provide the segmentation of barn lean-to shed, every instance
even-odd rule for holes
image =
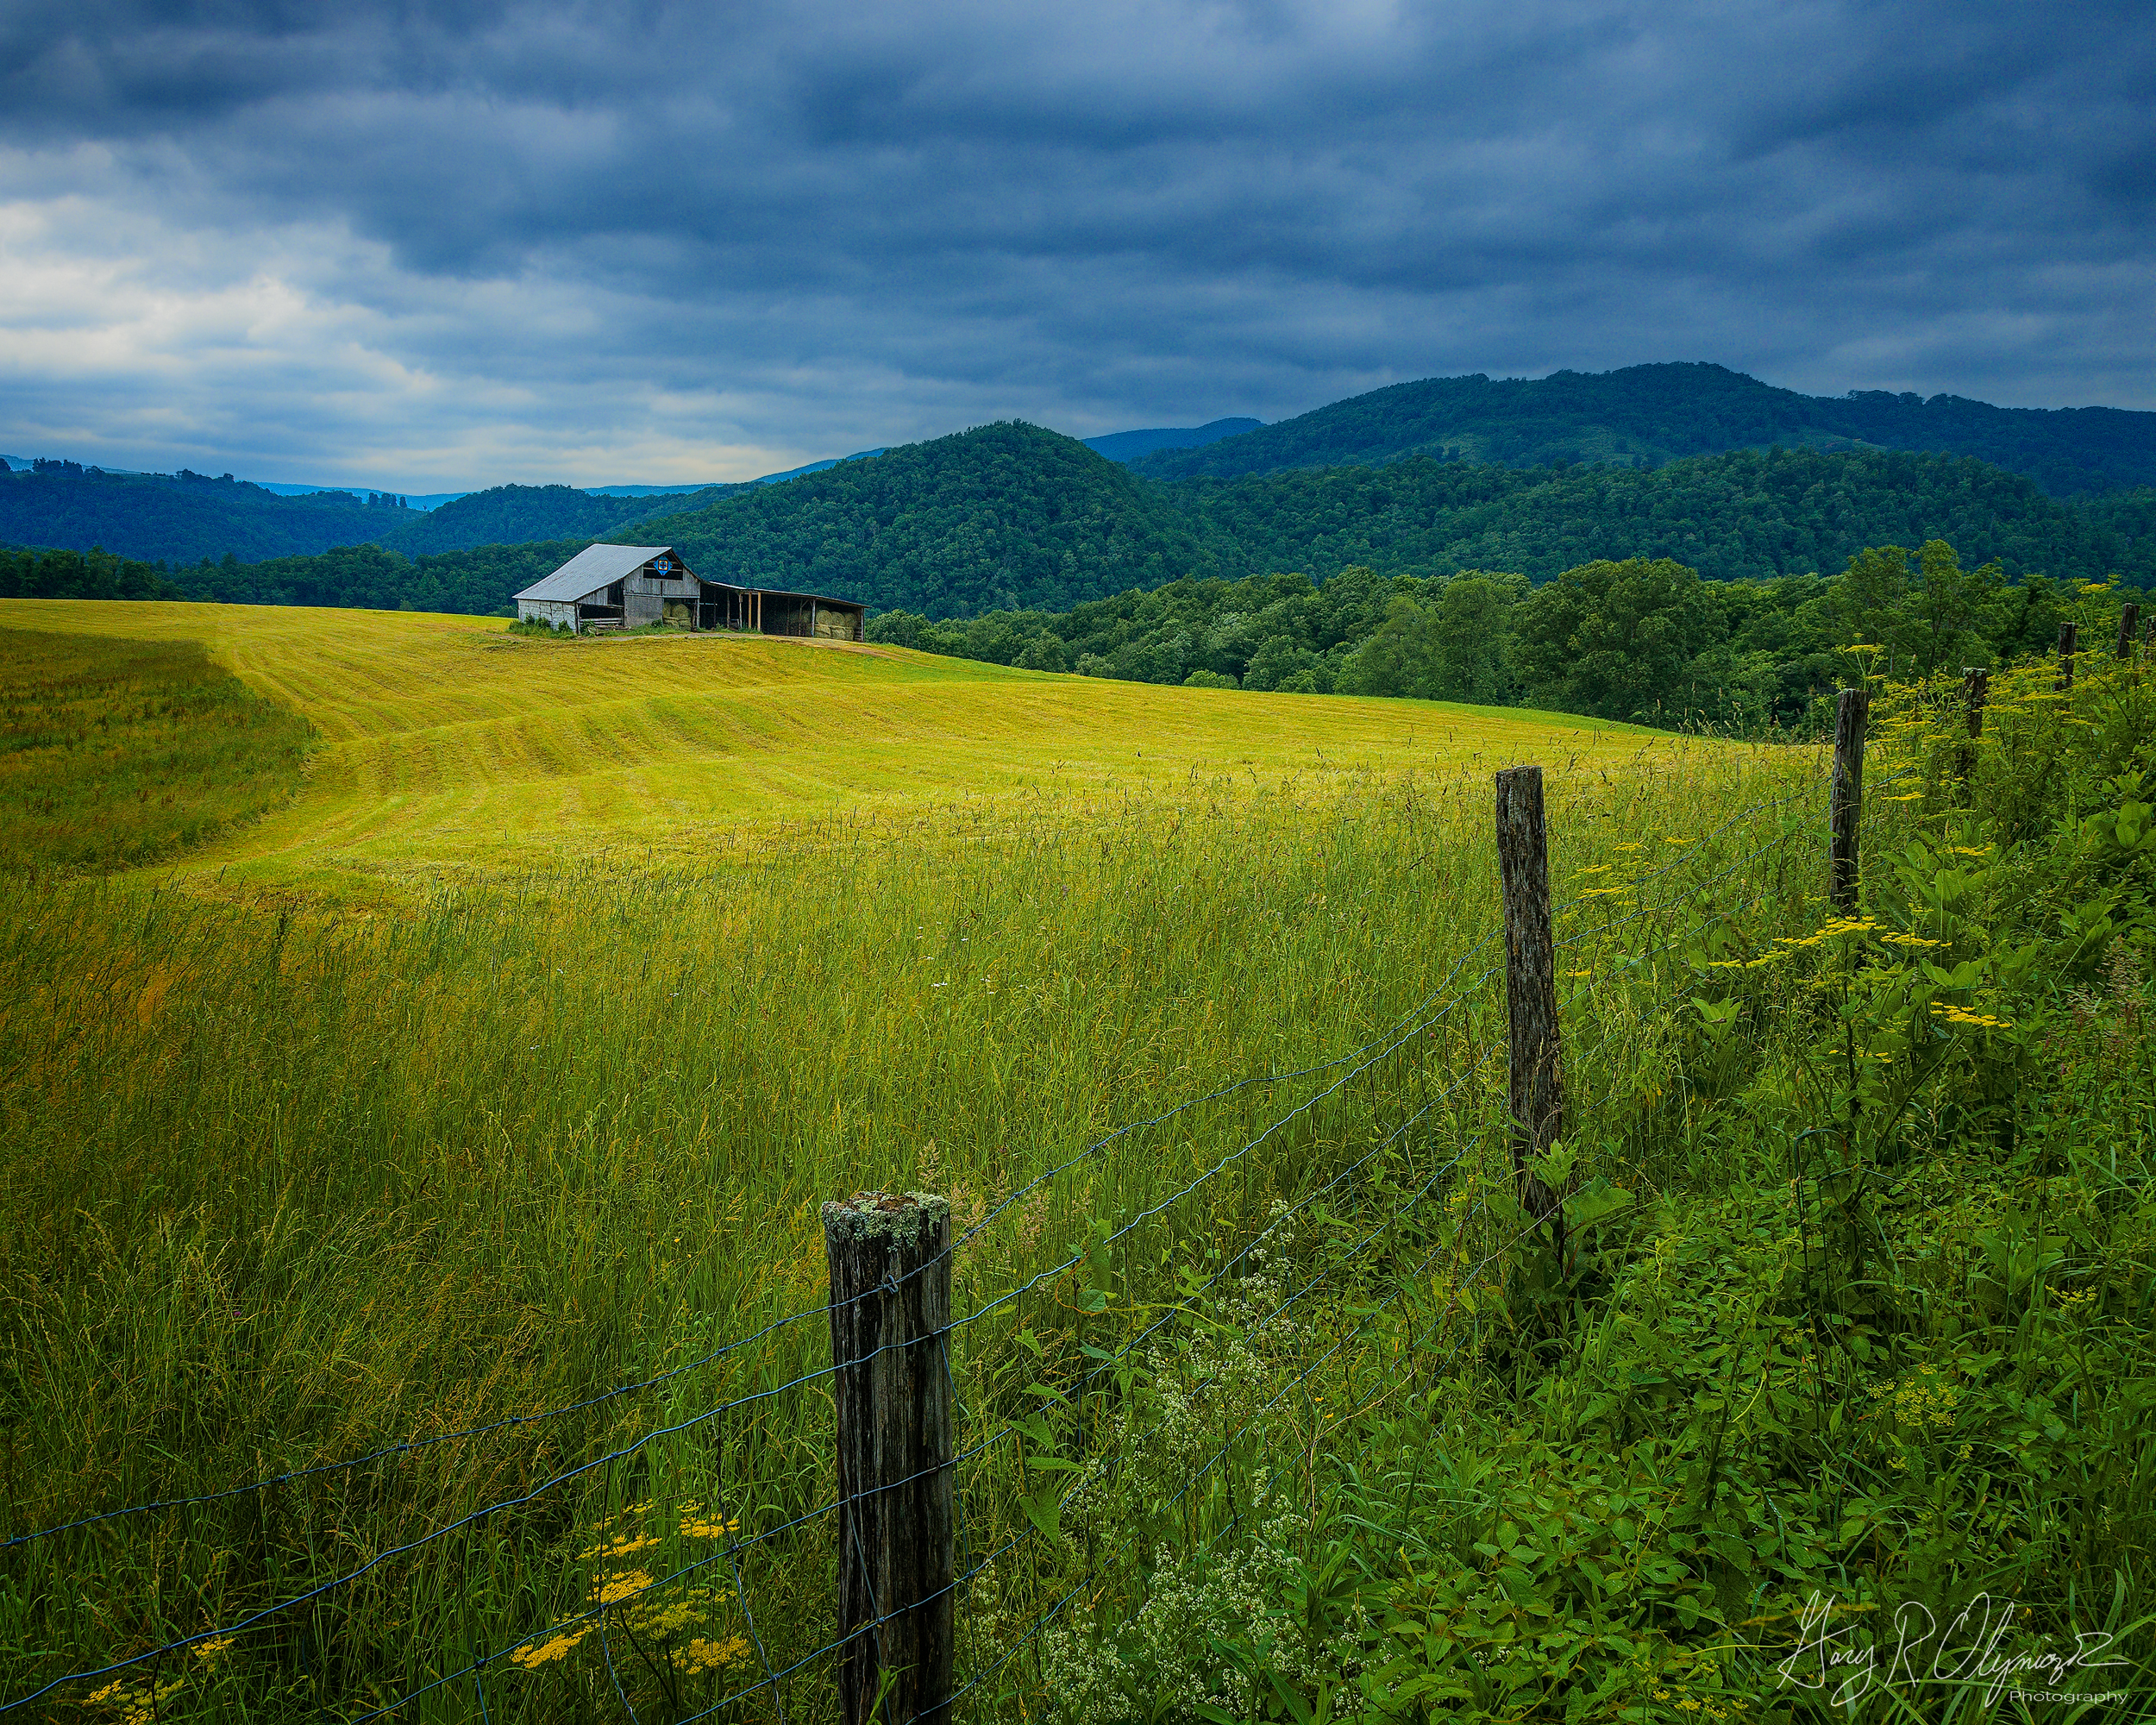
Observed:
[[[589,546],[557,570],[516,595],[518,621],[536,620],[582,632],[664,624],[693,630],[723,630],[852,641],[864,638],[865,605],[828,596],[703,581],[670,547]]]

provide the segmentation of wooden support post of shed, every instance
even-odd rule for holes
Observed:
[[[950,1275],[950,1205],[943,1197],[868,1192],[822,1208],[828,1259],[837,1432],[838,1698],[846,1725],[944,1725],[949,1715],[954,1658],[956,1502],[951,1378],[947,1357]]]
[[[1496,774],[1496,833],[1504,910],[1509,1040],[1510,1140],[1520,1205],[1528,1216],[1547,1225],[1549,1239],[1561,1272],[1565,1245],[1561,1199],[1533,1170],[1533,1164],[1564,1136],[1564,1105],[1542,775],[1540,766],[1522,766]]]
[[[2138,604],[2128,602],[2122,606],[2117,640],[2116,657],[2122,660],[2130,659],[2136,640],[2136,626],[2139,619],[2140,607]]]
[[[1841,690],[1838,701],[1830,793],[1829,906],[1836,914],[1852,915],[1857,908],[1860,879],[1858,833],[1861,808],[1864,743],[1868,718],[1869,693],[1860,689]]]
[[[2060,671],[2056,684],[2058,689],[2070,693],[2073,685],[2074,661],[2078,649],[2078,624],[2071,622],[2060,624],[2058,647]]]

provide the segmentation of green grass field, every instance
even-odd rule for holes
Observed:
[[[555,643],[520,637],[487,619],[290,608],[19,600],[0,602],[0,626],[156,642],[200,641],[250,688],[304,717],[321,736],[299,802],[196,864],[237,881],[365,892],[615,861],[693,864],[835,820],[890,819],[929,829],[970,816],[1024,826],[1216,786],[1310,800],[1403,774],[1444,780],[1532,755],[1583,775],[1683,753],[1674,739],[1598,721],[1427,704],[1248,696],[1021,672],[899,649],[705,635]]]
[[[312,732],[291,710],[251,692],[191,641],[113,642],[0,629],[0,875],[45,875],[141,866],[199,847],[290,801],[298,787]]]
[[[1870,844],[2025,847],[1935,911],[1883,869],[1871,932],[1821,935],[1818,760],[1556,717],[1055,679],[881,651],[733,641],[523,642],[464,618],[11,604],[0,624],[51,633],[56,664],[101,628],[138,640],[200,639],[321,738],[291,804],[148,875],[50,883],[0,926],[0,1537],[529,1415],[701,1359],[727,1339],[807,1315],[661,1386],[299,1481],[0,1552],[0,1702],[367,1569],[229,1645],[184,1651],[58,1691],[66,1717],[353,1719],[423,1690],[399,1717],[830,1717],[829,1407],[819,1204],[862,1186],[948,1194],[962,1222],[1112,1128],[1194,1106],[1106,1145],[995,1215],[956,1266],[969,1551],[1010,1550],[968,1584],[967,1716],[1687,1718],[1771,1702],[1774,1665],[1810,1587],[1949,1600],[2012,1572],[2048,1625],[2146,1614],[2148,1275],[2142,1113],[2081,1155],[2152,1055],[2132,1016],[2140,935],[2114,881],[2141,865],[2035,836],[1984,837],[1942,792],[1879,788]],[[1539,758],[1550,770],[1581,1263],[1544,1275],[1507,1220],[1489,773]],[[2032,985],[1991,956],[2025,924],[2040,942],[2109,893],[2100,951],[2085,930],[2046,983],[2128,1027],[2100,1061],[2015,1054],[2004,1067],[1977,1020]],[[2064,732],[2001,699],[1984,772],[2046,787],[2013,740],[2040,720],[2072,744],[2055,762],[2077,822],[2118,793],[2146,701],[2107,729]],[[2019,1421],[2074,1402],[2075,1463],[2014,1456]],[[1977,964],[1982,981],[1938,986],[1877,932],[1935,926],[1934,957]],[[2038,1189],[2076,1238],[2071,1282],[2015,1220]],[[1310,1069],[1406,1021],[1413,1031],[1340,1090]],[[413,1552],[396,1548],[599,1457],[620,1458]],[[1941,1030],[1935,1068],[1878,1090],[1911,1019]],[[2051,1098],[2040,1127],[1946,1092]],[[1822,1120],[1878,1119],[1829,1149],[1800,1135]],[[1864,1043],[1846,1095],[1816,1049]],[[1271,1293],[1313,1289],[1288,1324],[1264,1320]]]

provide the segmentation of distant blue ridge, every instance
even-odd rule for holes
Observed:
[[[1080,440],[1112,461],[1126,462],[1160,450],[1201,447],[1263,427],[1263,421],[1248,417],[1222,418],[1195,428],[1135,430]]]
[[[1253,417],[1221,418],[1195,428],[1160,428],[1128,430],[1080,440],[1112,461],[1125,462],[1159,450],[1201,447],[1262,427],[1264,422]],[[396,492],[393,488],[364,486],[254,480],[258,488],[285,498],[340,491],[361,502],[371,491],[401,497],[406,506],[427,512],[474,492],[467,490],[423,494]],[[686,495],[709,489],[730,486],[737,482],[714,482],[660,485],[627,483],[574,487],[588,494],[624,497]],[[773,484],[827,470],[845,462],[873,458],[886,452],[880,447],[765,475],[746,483]],[[30,457],[0,454],[11,469],[23,472],[33,466]],[[166,477],[107,467],[106,472],[126,476]]]

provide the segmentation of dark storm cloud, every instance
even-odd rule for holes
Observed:
[[[1269,417],[1404,376],[1708,357],[1797,386],[1947,389],[2012,401],[2156,405],[2148,318],[2156,34],[2142,7],[1126,4],[1019,11],[1001,4],[699,6],[550,3],[463,7],[17,4],[0,28],[0,195],[46,216],[9,253],[67,256],[63,205],[138,223],[135,264],[185,295],[288,284],[314,321],[375,359],[279,401],[279,365],[167,367],[261,402],[292,448],[336,448],[367,398],[426,421],[407,451],[626,449],[657,420],[696,447],[823,454],[1017,412],[1081,432],[1251,411]],[[94,380],[18,370],[10,389],[124,396],[120,361]]]

